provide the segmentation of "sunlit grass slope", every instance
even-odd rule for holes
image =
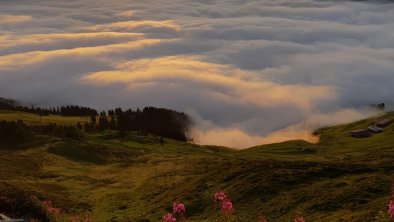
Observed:
[[[234,202],[239,221],[255,221],[260,209],[273,221],[291,221],[295,214],[300,213],[304,215],[307,221],[372,221],[380,210],[386,210],[394,168],[394,124],[387,128],[384,132],[365,139],[356,139],[349,136],[349,131],[367,126],[383,116],[354,123],[321,129],[317,131],[321,139],[318,144],[312,144],[302,141],[291,141],[283,143],[255,147],[241,151],[237,151],[222,147],[196,145],[165,139],[165,143],[161,144],[159,138],[154,136],[140,136],[133,132],[121,139],[116,132],[109,131],[84,134],[81,140],[73,140],[47,135],[38,135],[36,145],[17,147],[3,147],[0,153],[0,190],[7,190],[6,196],[13,190],[21,190],[42,200],[51,199],[55,204],[71,213],[82,211],[88,211],[95,221],[142,221],[146,219],[157,222],[175,197],[178,197],[186,203],[188,221],[215,221],[217,213],[217,207],[213,200],[213,193],[222,187]],[[21,118],[26,122],[36,118],[32,114],[10,113],[2,113],[0,118],[15,119]],[[50,116],[48,122],[55,121],[59,124],[75,124],[77,118]],[[394,114],[386,114],[393,118]]]
[[[14,121],[21,120],[28,124],[43,124],[54,123],[62,125],[76,125],[77,123],[81,123],[81,124],[85,122],[90,121],[90,117],[65,117],[56,115],[40,116],[35,114],[23,112],[12,111],[0,110],[0,120]]]

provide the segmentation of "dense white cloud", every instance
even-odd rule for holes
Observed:
[[[100,108],[155,105],[173,108],[190,113],[196,119],[196,127],[193,131],[197,142],[244,148],[258,144],[294,139],[317,140],[309,133],[318,127],[355,120],[374,114],[362,108],[384,100],[391,108],[394,101],[394,74],[394,4],[387,2],[370,1],[358,2],[348,1],[280,0],[233,1],[221,0],[150,0],[146,1],[124,0],[113,1],[95,0],[56,1],[42,0],[34,1],[0,1],[0,95],[43,105],[76,103],[90,105]]]

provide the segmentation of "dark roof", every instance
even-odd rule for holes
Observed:
[[[361,130],[357,130],[350,132],[353,133],[365,133],[370,131],[367,129],[359,129]]]
[[[353,137],[360,138],[367,137],[371,136],[371,134],[369,130],[367,129],[359,129],[361,130],[356,130],[351,132],[351,134]]]
[[[393,121],[392,119],[382,119],[384,120],[380,120],[380,121],[376,123],[377,126],[384,127],[389,125],[394,122]]]

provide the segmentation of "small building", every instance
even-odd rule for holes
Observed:
[[[376,126],[374,125],[371,126],[370,127],[369,125],[368,130],[374,133],[380,133],[384,131],[384,129]]]
[[[393,123],[393,120],[391,119],[383,119],[376,123],[376,127],[377,126],[381,128],[387,127],[388,126]]]
[[[364,138],[369,137],[371,136],[371,132],[367,129],[363,129],[359,130],[356,130],[351,132],[351,136],[357,138]]]

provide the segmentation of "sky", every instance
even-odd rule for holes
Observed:
[[[315,143],[318,139],[311,134],[316,128],[342,123],[350,122],[377,114],[369,106],[384,101],[391,110],[394,102],[394,3],[381,1],[253,0],[90,0],[0,0],[0,96],[45,106],[72,104],[91,106],[100,109],[154,106],[170,108],[185,112],[193,117],[195,124],[192,133],[196,143],[228,146],[236,148],[244,148],[262,144],[302,138]]]

